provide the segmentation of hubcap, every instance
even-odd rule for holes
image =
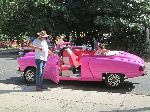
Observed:
[[[112,74],[108,76],[108,81],[109,85],[113,86],[114,87],[119,85],[121,81],[120,82],[120,78],[119,75],[115,74]]]
[[[25,76],[27,81],[31,82],[35,81],[34,80],[35,73],[32,71],[30,70],[26,72]]]

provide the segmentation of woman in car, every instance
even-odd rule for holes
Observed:
[[[106,55],[107,51],[108,52],[110,51],[106,49],[104,44],[100,43],[98,44],[98,48],[96,52],[94,53],[97,55]]]
[[[62,37],[61,36],[57,36],[56,39],[56,44],[58,45],[62,43],[64,43],[64,41]]]

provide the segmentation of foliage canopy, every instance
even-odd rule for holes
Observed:
[[[76,44],[80,44],[87,43],[88,39],[90,41],[94,38],[100,41],[102,40],[105,34],[107,34],[107,42],[109,42],[109,46],[112,49],[117,49],[133,51],[140,53],[144,52],[147,47],[146,38],[146,34],[145,29],[150,27],[150,4],[149,0],[1,0],[0,5],[1,10],[0,11],[1,15],[0,16],[0,33],[5,34],[12,37],[12,38],[16,36],[25,34],[31,36],[36,36],[36,33],[43,29],[49,32],[56,33],[65,33],[76,32],[76,34],[79,38],[81,32],[85,32],[84,36],[88,38],[87,41],[80,39]]]

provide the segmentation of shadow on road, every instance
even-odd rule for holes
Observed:
[[[44,80],[44,84],[49,88],[55,88],[70,89],[74,90],[91,91],[104,92],[117,93],[126,94],[127,92],[131,92],[134,87],[134,83],[129,82],[127,81],[119,88],[114,89],[108,88],[107,88],[103,82],[89,82],[73,81],[60,81],[60,83],[58,84],[53,83],[51,80]],[[33,92],[35,91],[35,84],[26,84],[23,78],[24,77],[11,77],[10,79],[2,80],[0,80],[0,83],[6,84],[10,85],[8,84],[13,84],[19,86],[17,87],[22,89],[16,92]],[[0,90],[0,94],[4,93],[15,92],[17,91],[15,89],[13,90],[7,90],[9,91],[5,90]]]
[[[121,87],[113,89],[111,88],[107,88],[104,82],[83,82],[79,81],[81,82],[77,81],[61,81],[58,85],[54,84],[50,83],[52,82],[46,81],[46,84],[49,85],[47,86],[51,88],[60,87],[64,89],[80,90],[87,91],[91,91],[104,92],[119,93],[124,94],[128,92],[131,92],[134,87],[133,83],[129,82],[125,82]]]
[[[107,111],[108,112],[145,112],[145,111],[149,112],[150,111],[150,107],[145,107],[141,108],[131,109],[119,110]],[[98,111],[101,112],[107,112],[105,111]]]

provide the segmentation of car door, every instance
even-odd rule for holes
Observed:
[[[45,68],[44,77],[46,79],[51,79],[53,82],[58,83],[59,83],[59,68],[58,57],[54,56],[50,57],[49,56],[48,62],[47,60]]]
[[[75,55],[70,48],[67,48],[66,50],[70,57],[71,61],[71,65],[77,67],[81,64],[80,63],[77,59],[78,59],[78,56]]]
[[[89,66],[94,78],[101,80],[102,78],[102,72],[104,68],[105,70],[105,68],[104,64],[105,60],[103,60],[100,58],[91,58],[91,60],[89,62]]]

